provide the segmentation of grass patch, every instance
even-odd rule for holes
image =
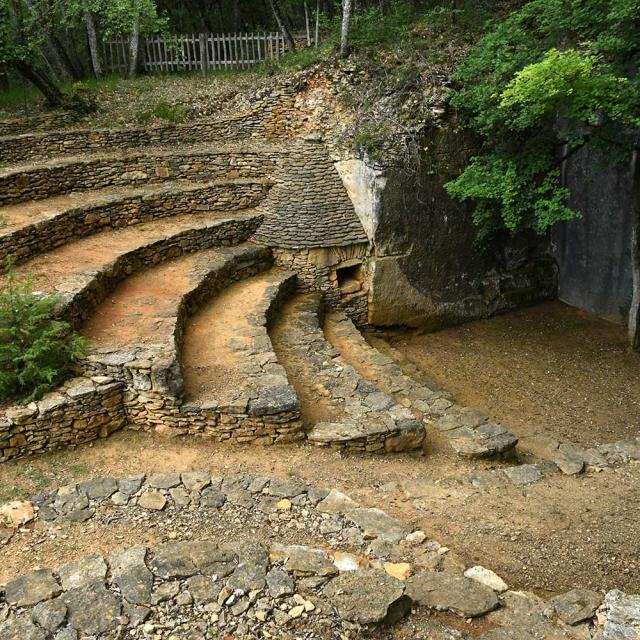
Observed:
[[[147,124],[155,119],[164,121],[169,123],[176,124],[184,122],[189,114],[189,110],[185,106],[178,104],[173,104],[165,100],[161,100],[153,106],[139,113],[136,120],[141,124]]]

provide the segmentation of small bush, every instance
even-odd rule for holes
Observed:
[[[72,332],[68,323],[54,319],[53,312],[59,301],[55,296],[44,296],[34,293],[31,282],[18,280],[11,260],[7,264],[7,280],[0,291],[0,401],[15,400],[27,403],[37,399],[52,388],[71,372],[73,363],[85,352],[86,346],[83,338]]]

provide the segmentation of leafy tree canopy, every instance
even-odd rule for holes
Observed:
[[[566,207],[568,192],[559,184],[559,162],[588,141],[603,141],[628,149],[632,142],[629,130],[640,126],[640,0],[533,0],[501,21],[491,24],[486,34],[458,70],[456,78],[460,86],[452,101],[467,124],[483,137],[483,153],[473,159],[462,175],[447,185],[448,193],[461,200],[472,200],[476,203],[475,216],[482,238],[504,229],[512,232],[529,228],[541,233],[556,222],[576,217],[577,213]]]

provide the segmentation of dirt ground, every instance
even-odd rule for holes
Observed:
[[[363,504],[382,508],[450,548],[467,567],[478,563],[499,572],[513,589],[533,590],[546,597],[578,586],[601,590],[619,588],[632,593],[640,592],[640,464],[633,463],[575,477],[557,474],[528,487],[506,486],[483,492],[456,480],[479,470],[497,467],[500,463],[460,460],[430,437],[424,455],[352,456],[304,444],[262,448],[245,445],[220,445],[199,437],[175,439],[126,431],[94,444],[0,465],[0,503],[84,479],[109,475],[120,477],[141,472],[208,470],[218,476],[239,473],[298,478],[316,486],[338,488]],[[405,365],[417,375],[429,376],[460,399],[502,420],[522,435],[538,429],[588,445],[636,435],[640,391],[638,387],[638,356],[627,351],[622,330],[557,304],[551,304],[430,335],[393,332],[386,337],[406,357]],[[153,544],[166,539],[167,531],[96,522],[85,525],[66,525],[49,539],[25,531],[0,550],[0,582],[36,566],[56,566],[69,560],[139,542]]]
[[[421,529],[457,554],[466,565],[481,564],[501,574],[512,588],[534,590],[545,596],[579,586],[605,590],[616,587],[632,592],[640,592],[640,560],[636,543],[640,538],[640,465],[632,464],[577,478],[558,475],[528,488],[508,487],[481,494],[445,484],[439,491],[419,491],[436,480],[469,473],[480,465],[465,463],[436,453],[422,457],[408,455],[352,457],[306,445],[292,445],[257,449],[251,446],[217,445],[203,439],[175,439],[124,431],[108,439],[70,451],[51,453],[35,458],[6,463],[0,467],[0,502],[92,477],[175,470],[203,469],[219,475],[242,473],[299,478],[316,486],[336,487],[366,505],[377,506]],[[59,565],[69,560],[139,542],[155,543],[165,538],[161,532],[116,526],[77,526],[58,532],[56,539],[35,545],[29,540],[33,534],[23,533],[0,550],[0,581],[24,572],[27,567]],[[422,498],[408,499],[401,486],[409,487]]]
[[[558,302],[553,302],[430,334],[407,331],[391,331],[380,335],[422,373],[453,394],[460,403],[475,407],[502,422],[522,438],[539,434],[551,435],[559,440],[569,440],[586,447],[637,436],[640,431],[640,354],[629,351],[624,327],[594,317]]]

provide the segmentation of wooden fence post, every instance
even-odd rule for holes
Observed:
[[[205,34],[199,34],[200,50],[200,66],[202,74],[206,74],[208,66],[208,40]]]

